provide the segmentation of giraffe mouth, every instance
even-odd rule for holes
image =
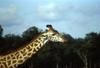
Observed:
[[[67,43],[69,41],[65,39],[61,41],[63,43]]]

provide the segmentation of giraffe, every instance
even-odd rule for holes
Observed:
[[[31,42],[26,46],[15,51],[5,55],[1,55],[0,58],[0,68],[16,68],[21,64],[22,64],[34,54],[42,47],[43,47],[43,45],[49,41],[60,42],[65,42],[64,36],[63,38],[61,35],[51,26],[53,25],[47,25],[47,27],[48,29],[44,32],[39,35],[36,39]]]

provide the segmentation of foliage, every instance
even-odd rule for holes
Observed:
[[[1,25],[0,26],[0,37],[2,37],[3,31],[3,29]]]
[[[33,39],[39,34],[43,31],[39,29],[38,28],[34,26],[27,29],[27,30],[23,32],[22,37],[25,43],[27,43]]]

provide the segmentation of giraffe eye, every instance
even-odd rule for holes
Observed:
[[[57,34],[52,34],[53,36]]]

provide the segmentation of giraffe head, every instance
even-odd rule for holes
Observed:
[[[46,34],[48,38],[48,40],[56,42],[65,42],[66,41],[64,37],[63,38],[61,34],[58,34],[60,33],[51,26],[53,25],[47,25],[46,27],[48,28],[46,32]]]

